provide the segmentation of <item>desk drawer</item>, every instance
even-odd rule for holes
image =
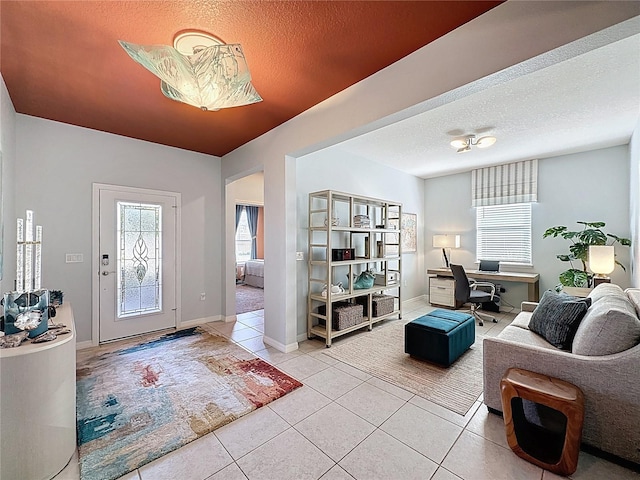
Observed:
[[[451,307],[455,307],[455,284],[453,279],[449,279],[434,277],[430,278],[429,301],[432,304]]]

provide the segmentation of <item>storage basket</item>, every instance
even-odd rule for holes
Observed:
[[[351,304],[353,303],[342,304],[334,303],[332,311],[332,330],[342,330],[360,323],[364,322],[363,305],[359,304]],[[324,314],[325,308],[322,306],[318,309],[320,314]],[[319,324],[324,325],[325,321],[323,319],[319,319]]]
[[[372,297],[372,317],[378,317],[392,313],[394,309],[395,297],[387,295],[375,294]],[[363,313],[366,317],[368,314],[368,303],[366,295],[361,297],[357,297],[356,301],[363,305]]]

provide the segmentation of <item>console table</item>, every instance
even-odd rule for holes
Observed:
[[[0,349],[0,390],[2,394],[0,405],[0,478],[40,480],[51,479],[66,466],[76,449],[76,335],[72,310],[68,303],[57,308],[55,322],[65,324],[71,333],[59,336],[56,340],[35,344],[27,341],[17,348]]]
[[[486,280],[493,283],[500,282],[509,282],[526,283],[528,286],[528,301],[535,302],[539,302],[539,274],[535,273],[505,272],[487,272],[475,270],[465,270],[468,277],[480,280]],[[448,268],[434,268],[427,270],[427,274],[435,275],[439,277],[453,277],[452,271]]]

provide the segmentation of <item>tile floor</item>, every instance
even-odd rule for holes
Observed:
[[[479,400],[464,417],[388,383],[324,355],[325,345],[321,340],[303,341],[297,351],[285,354],[263,344],[263,311],[240,314],[236,322],[215,324],[218,331],[303,382],[303,387],[125,476],[119,480],[294,480],[311,479],[334,480],[425,480],[555,480],[563,478],[543,470],[515,456],[507,446],[501,418],[488,413]],[[578,480],[640,479],[640,474],[582,452],[577,472],[570,478]],[[405,303],[403,321],[408,321],[432,310],[425,302],[413,300]],[[486,335],[496,335],[508,324],[513,315],[500,314],[501,322],[476,328],[477,340]],[[78,480],[79,468],[76,456],[55,480]],[[349,342],[349,334],[335,342]],[[351,335],[367,335],[365,331]]]

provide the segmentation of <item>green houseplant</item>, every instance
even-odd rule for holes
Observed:
[[[570,241],[569,253],[555,255],[559,260],[571,263],[571,268],[561,273],[559,277],[561,285],[575,287],[588,287],[592,285],[593,278],[593,274],[587,271],[588,251],[590,245],[610,245],[616,243],[625,246],[631,246],[631,239],[620,237],[614,234],[606,233],[601,229],[605,227],[605,222],[585,222],[580,221],[575,222],[583,226],[583,230],[571,231],[565,226],[555,226],[547,229],[543,234],[543,238],[559,236]],[[573,261],[580,261],[582,269],[575,268]],[[619,261],[615,260],[616,264],[626,271],[626,268]]]

